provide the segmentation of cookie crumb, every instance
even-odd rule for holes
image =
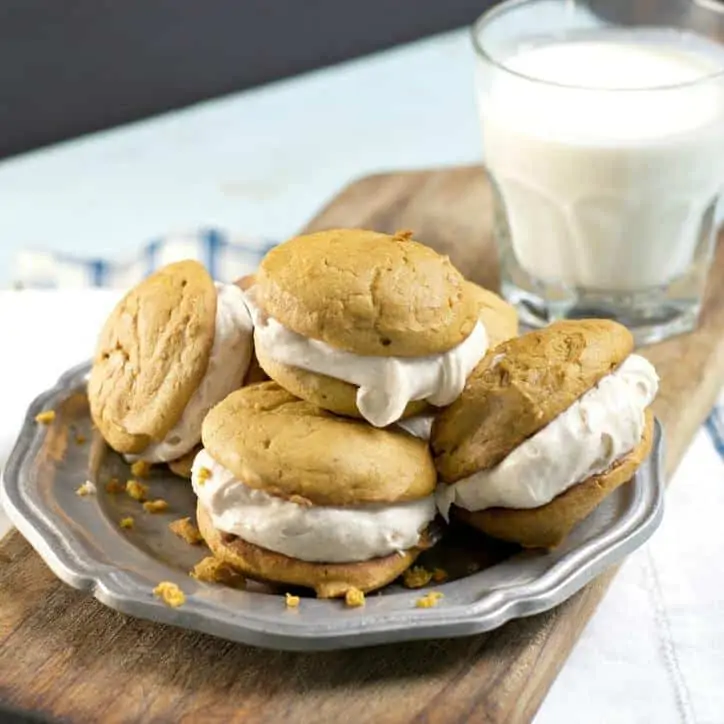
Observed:
[[[75,441],[76,445],[83,445],[86,441],[87,439],[84,434],[78,433],[75,436]]]
[[[132,529],[134,526],[134,520],[131,516],[127,516],[120,520],[119,524],[122,529]]]
[[[143,503],[143,509],[150,513],[155,514],[165,512],[169,507],[168,502],[163,499],[158,499],[151,501],[147,501]]]
[[[191,521],[190,517],[186,517],[171,522],[168,527],[175,535],[181,538],[190,545],[197,545],[203,542],[203,539],[197,526]]]
[[[76,489],[76,494],[80,496],[84,496],[93,495],[96,493],[96,487],[92,481],[87,480]]]
[[[195,565],[193,569],[190,573],[191,577],[199,581],[211,583],[216,583],[238,589],[243,589],[246,585],[246,580],[242,574],[224,562],[213,556],[208,556]]]
[[[56,412],[53,410],[46,410],[42,411],[35,416],[35,421],[41,424],[50,424],[55,420],[56,416]]]
[[[153,590],[153,594],[160,599],[167,605],[173,608],[178,607],[185,603],[186,598],[183,592],[177,585],[171,582],[164,581],[159,583]]]
[[[105,489],[107,493],[112,494],[116,494],[125,492],[125,487],[119,480],[119,479],[114,477],[109,480],[106,484]]]
[[[444,594],[435,591],[431,591],[417,600],[416,603],[416,607],[421,608],[430,608],[435,607],[440,599],[444,597]]]
[[[212,477],[212,473],[210,469],[202,466],[199,469],[197,476],[197,481],[199,485],[203,485],[206,481]]]
[[[424,587],[431,581],[433,574],[421,566],[415,566],[405,571],[403,575],[403,584],[405,587],[414,589]]]
[[[141,502],[147,499],[149,489],[147,486],[134,479],[129,479],[126,483],[126,487],[125,489],[128,496],[137,501]]]
[[[289,497],[289,502],[293,503],[302,507],[312,507],[312,502],[308,499],[302,496],[296,494]]]
[[[285,593],[285,604],[287,608],[298,608],[300,604],[300,597],[293,595],[289,593]]]
[[[365,597],[364,593],[360,590],[354,587],[346,591],[345,597],[345,602],[348,607],[361,607],[365,605]]]
[[[132,475],[136,478],[145,478],[149,475],[151,468],[151,464],[144,460],[137,460],[131,464],[131,471]]]
[[[447,580],[449,576],[446,570],[440,568],[435,568],[432,572],[432,580],[437,583],[443,582]]]

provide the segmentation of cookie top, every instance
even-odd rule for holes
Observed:
[[[467,286],[478,304],[479,318],[485,327],[488,337],[490,348],[518,335],[518,316],[514,307],[496,294],[471,282],[467,282]]]
[[[454,482],[475,472],[495,466],[523,441],[544,427],[605,376],[614,370],[633,351],[633,337],[624,326],[608,320],[559,321],[542,330],[531,332],[503,343],[489,351],[471,375],[461,396],[437,417],[432,430],[431,443],[438,472],[443,482]]]
[[[297,399],[274,382],[263,382],[235,391],[207,414],[202,429],[203,444],[209,454],[248,487],[262,489],[271,494],[317,505],[340,506],[413,500],[432,494],[437,476],[426,443],[399,431],[374,428],[360,421],[338,417],[307,402]]]
[[[334,347],[363,355],[394,356],[420,356],[444,352],[458,344],[469,335],[478,318],[478,305],[465,280],[446,257],[411,239],[408,232],[390,235],[360,229],[336,229],[293,238],[270,251],[262,261],[256,276],[256,301],[263,310],[286,327],[306,337],[323,341]]]
[[[195,261],[182,261],[164,267],[133,288],[116,306],[101,331],[88,385],[88,394],[92,418],[107,442],[121,453],[140,453],[153,441],[161,440],[180,418],[190,398],[198,387],[206,371],[214,338],[217,294],[213,281],[203,266]]]

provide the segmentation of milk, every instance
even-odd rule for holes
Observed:
[[[602,36],[525,48],[503,62],[508,71],[488,65],[480,76],[480,98],[485,160],[503,200],[513,247],[519,265],[536,279],[595,290],[626,292],[668,284],[688,271],[724,185],[724,82],[720,58],[676,43],[636,43]]]

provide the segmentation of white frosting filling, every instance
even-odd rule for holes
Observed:
[[[216,529],[235,535],[252,544],[303,561],[334,563],[364,561],[404,551],[415,546],[419,541],[420,534],[437,514],[433,495],[414,501],[389,504],[371,504],[342,507],[301,505],[246,486],[203,449],[196,457],[192,469],[192,486]],[[202,482],[199,478],[200,468],[205,468],[212,474]]]
[[[467,378],[488,348],[488,337],[483,324],[478,321],[468,337],[456,346],[443,353],[417,357],[388,357],[357,354],[335,348],[321,341],[307,338],[285,327],[256,306],[253,288],[246,293],[247,303],[254,321],[254,341],[258,349],[277,362],[345,381],[358,387],[356,402],[361,415],[374,426],[384,427],[399,420],[409,402],[423,399],[436,406],[444,406],[451,403],[461,394]]]
[[[617,460],[635,448],[641,440],[645,424],[645,410],[653,400],[658,388],[658,377],[653,366],[640,355],[630,355],[616,370],[602,378],[597,385],[587,392],[550,423],[516,448],[497,467],[479,471],[451,485],[439,484],[436,494],[439,510],[446,519],[452,504],[470,511],[477,511],[495,507],[527,509],[543,506],[575,484],[607,469]]]
[[[203,419],[211,408],[241,386],[250,362],[253,337],[252,321],[246,306],[243,292],[234,284],[217,284],[217,304],[215,322],[215,333],[207,369],[199,386],[189,400],[180,419],[161,441],[150,445],[137,456],[126,456],[128,460],[142,459],[152,463],[166,462],[181,457],[192,449],[200,440]]]
[[[435,414],[431,413],[423,413],[415,416],[399,420],[395,424],[404,431],[418,438],[426,441],[430,441],[432,427],[435,419]]]

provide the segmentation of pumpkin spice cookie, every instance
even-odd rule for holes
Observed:
[[[440,480],[437,492],[438,505],[444,517],[453,514],[492,536],[529,547],[554,547],[616,487],[628,481],[650,452],[654,417],[649,409],[658,389],[658,378],[652,364],[633,352],[633,340],[628,330],[614,322],[602,320],[562,321],[501,344],[489,352],[473,373],[461,397],[437,416],[432,428],[431,443]]]
[[[252,286],[245,294],[255,323],[255,348],[260,365],[272,379],[297,396],[338,414],[365,419],[375,426],[384,427],[400,419],[419,414],[431,405],[445,406],[461,393],[465,380],[487,349],[490,339],[485,322],[500,315],[487,293],[466,281],[446,257],[411,239],[407,232],[392,236],[367,230],[339,229],[296,237],[270,251],[262,261]],[[515,335],[517,319],[510,323],[510,307],[500,300],[507,310],[494,335],[505,336],[505,328]]]
[[[342,418],[293,396],[271,381],[236,390],[210,412],[203,424],[204,449],[194,460],[192,483],[198,499],[197,524],[212,553],[250,578],[313,588],[319,597],[339,597],[352,588],[365,592],[382,587],[400,575],[430,543],[428,527],[436,515],[434,493],[436,474],[427,444],[401,431],[377,429],[357,420]]]
[[[184,261],[166,266],[133,288],[114,309],[101,332],[88,384],[88,394],[93,421],[111,447],[133,460],[141,459],[153,463],[173,461],[191,451],[200,440],[201,422],[210,408],[242,384],[249,365],[252,342],[252,325],[241,288],[234,285],[215,285],[202,265],[194,261]]]

